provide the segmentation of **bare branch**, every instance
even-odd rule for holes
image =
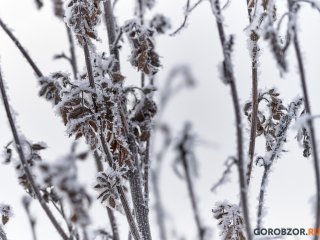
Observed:
[[[30,56],[24,48],[20,43],[18,40],[9,29],[1,19],[0,17],[0,25],[2,28],[10,38],[15,44],[22,54],[26,59],[36,74],[38,78],[43,77],[43,76],[42,72],[41,72],[35,63],[31,58]]]
[[[234,109],[236,123],[237,139],[237,154],[240,190],[242,208],[246,230],[248,240],[252,240],[252,234],[250,222],[249,217],[249,210],[247,194],[247,185],[245,177],[245,164],[243,156],[243,145],[242,122],[238,94],[234,77],[233,69],[231,60],[229,43],[227,41],[221,16],[220,1],[218,0],[212,0],[211,2],[213,14],[215,15],[221,44],[224,58],[223,67],[224,65],[224,75],[225,79],[224,82],[230,85],[232,98]]]
[[[225,163],[226,168],[223,173],[221,177],[215,185],[214,183],[214,186],[210,189],[212,192],[217,191],[215,190],[227,181],[228,174],[229,175],[231,173],[231,169],[233,165],[237,163],[236,159],[234,158],[229,158]]]

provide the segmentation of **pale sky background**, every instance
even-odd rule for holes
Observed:
[[[171,68],[177,64],[188,64],[197,80],[197,87],[192,90],[186,90],[174,99],[164,114],[164,119],[169,122],[176,135],[181,131],[184,121],[191,121],[198,136],[211,143],[209,147],[198,147],[196,152],[200,167],[200,178],[195,182],[196,192],[200,202],[201,217],[206,226],[214,230],[213,239],[218,239],[217,221],[212,216],[211,209],[217,201],[227,200],[235,204],[239,202],[238,175],[234,167],[231,182],[223,186],[215,193],[211,193],[209,189],[221,176],[224,162],[228,157],[236,154],[235,123],[229,88],[220,81],[217,66],[222,59],[221,49],[217,33],[216,24],[208,2],[204,1],[192,14],[188,22],[188,27],[175,37],[162,36],[157,39],[157,51],[161,55],[163,68],[158,75],[157,82],[161,86]],[[52,111],[51,104],[38,97],[38,88],[37,80],[31,69],[8,37],[0,29],[0,52],[2,72],[6,82],[12,106],[18,113],[17,120],[21,130],[28,139],[47,142],[49,149],[42,155],[49,160],[53,160],[66,153],[71,140],[66,136],[62,122]],[[264,219],[264,227],[313,227],[314,219],[312,200],[315,193],[313,164],[311,159],[305,159],[294,138],[295,132],[290,132],[288,144],[284,148],[290,151],[275,163],[269,182],[266,198],[267,215]],[[37,11],[33,0],[0,0],[0,16],[14,32],[45,74],[61,70],[70,70],[67,62],[51,60],[54,54],[68,51],[68,43],[64,26],[52,13],[51,1],[45,0],[45,6],[41,11]],[[169,154],[165,160],[161,186],[162,194],[168,216],[168,229],[172,231],[174,225],[178,234],[189,240],[197,239],[193,217],[185,183],[176,177],[170,167],[175,155]],[[245,0],[232,0],[230,6],[224,13],[227,32],[235,34],[236,43],[233,58],[235,73],[241,104],[250,99],[250,60],[247,48],[247,39],[244,29],[248,23]],[[306,69],[313,114],[320,114],[318,91],[320,87],[319,79],[320,73],[319,61],[320,51],[320,30],[318,26],[320,14],[306,5],[299,15],[299,32]],[[7,225],[5,229],[10,240],[22,239],[27,240],[32,239],[28,221],[20,202],[24,192],[17,182],[12,166],[0,165],[0,202],[10,204],[13,208],[15,216]],[[275,62],[272,58],[268,44],[264,42],[261,46],[262,51],[259,88],[264,89],[276,86],[282,95],[286,104],[297,96],[302,96],[294,52],[291,47],[288,55],[290,72],[281,78]],[[147,17],[159,11],[171,19],[173,28],[178,27],[183,19],[184,0],[164,0],[158,2],[154,10]],[[53,240],[60,239],[37,203],[33,203],[32,210],[37,217],[38,223],[36,231],[40,240]],[[253,173],[253,180],[249,191],[250,201],[250,214],[253,228],[256,221],[257,200],[262,170],[256,166]],[[120,24],[133,17],[134,0],[120,0],[115,10]],[[121,53],[123,73],[130,83],[139,84],[139,77],[127,62],[128,50],[127,45]],[[2,105],[0,109],[0,148],[12,139]],[[90,189],[94,180],[95,172],[94,165],[88,161],[81,168],[81,178]],[[108,224],[106,213],[98,203],[92,210],[96,225],[103,227]],[[127,234],[125,218],[117,213],[122,237],[126,240]],[[106,45],[106,32],[102,22],[100,34],[104,44],[99,44],[101,49]],[[153,239],[158,239],[157,227],[152,213]],[[257,151],[259,155],[264,155],[263,145],[259,144]],[[320,132],[319,123],[316,119],[317,136],[319,140]],[[77,48],[78,59],[83,59],[82,52]],[[249,133],[245,130],[245,139],[247,147]]]

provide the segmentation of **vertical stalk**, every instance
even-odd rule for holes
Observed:
[[[198,231],[198,235],[200,240],[204,240],[205,232],[205,230],[201,223],[200,219],[198,206],[197,203],[191,178],[190,173],[189,167],[187,162],[185,158],[183,161],[183,165],[185,170],[187,183],[188,190],[190,197],[193,211]]]
[[[27,216],[29,221],[32,234],[33,238],[33,240],[37,240],[36,230],[35,229],[36,221],[30,212],[29,206],[30,202],[29,200],[23,200],[25,201],[29,201],[27,202],[23,202]]]
[[[156,217],[157,223],[159,226],[159,228],[160,240],[167,240],[167,232],[164,219],[165,218],[164,209],[161,199],[160,189],[159,186],[160,186],[159,179],[160,174],[158,172],[154,171],[151,175],[152,180],[152,184],[155,198],[155,203],[154,203],[156,211],[157,211]]]
[[[247,236],[248,240],[252,240],[251,224],[250,226],[247,192],[247,185],[245,177],[245,171],[243,153],[243,142],[242,125],[241,112],[239,102],[238,94],[235,81],[231,59],[230,52],[226,49],[227,43],[226,37],[223,24],[221,17],[221,11],[220,4],[219,0],[211,0],[212,7],[214,11],[216,18],[216,22],[218,30],[220,41],[222,48],[224,59],[225,72],[225,76],[226,82],[230,85],[233,104],[236,123],[237,147],[237,157],[239,178],[239,182],[241,201],[244,220]]]
[[[253,31],[250,36],[250,40],[253,45],[252,48],[250,55],[251,53],[251,63],[252,85],[252,98],[251,102],[252,102],[251,125],[250,132],[249,149],[248,154],[249,152],[249,160],[247,174],[247,185],[249,186],[252,170],[253,165],[253,161],[255,150],[256,136],[258,115],[258,75],[257,56],[259,49],[258,45],[259,35],[255,32]],[[249,23],[251,24],[252,20],[252,18],[251,14],[254,3],[254,1],[247,0],[247,4],[248,12]]]
[[[129,226],[130,226],[130,230],[132,237],[133,235],[134,240],[140,240],[143,238],[140,238],[140,234],[137,227],[133,216],[131,213],[130,207],[127,199],[122,187],[118,186],[117,189],[119,193],[121,202],[125,212]]]
[[[315,228],[318,229],[320,228],[320,181],[319,164],[318,151],[316,142],[316,138],[313,124],[312,120],[308,120],[307,122],[311,139],[314,168],[315,173],[316,187],[316,211]],[[300,77],[303,93],[305,109],[306,113],[311,115],[311,110],[309,98],[309,95],[307,87],[307,83],[305,75],[305,71],[301,53],[299,41],[296,28],[294,26],[294,40],[293,38],[295,53],[297,58]],[[318,240],[319,236],[314,235],[314,240]],[[291,4],[291,1],[289,1],[289,4]]]
[[[180,153],[181,162],[185,173],[185,177],[187,182],[187,187],[191,202],[193,212],[198,232],[198,234],[199,240],[204,240],[205,234],[205,229],[202,225],[201,221],[200,220],[200,216],[197,202],[192,182],[192,178],[190,172],[190,167],[188,161],[188,151],[187,146],[188,148],[187,142],[189,139],[188,127],[187,129],[187,126],[184,130],[183,136],[181,141],[178,146],[178,149]]]
[[[130,171],[129,175],[129,179],[130,187],[135,214],[138,226],[142,236],[142,239],[147,240],[152,240],[150,227],[148,215],[149,210],[145,203],[145,201],[142,190],[142,183],[139,169],[138,158],[137,159],[138,154],[137,149],[135,145],[134,138],[130,133],[128,136],[129,142],[129,146],[133,156],[134,168]]]
[[[114,55],[116,59],[119,62],[119,52],[117,47],[112,45],[115,43],[116,39],[115,21],[112,8],[111,0],[105,0],[104,3],[104,7],[105,15],[104,13],[106,25],[107,28],[109,45],[110,55]],[[120,70],[120,64],[118,64],[117,68],[119,68],[116,70]]]
[[[78,70],[76,58],[75,51],[75,46],[71,30],[67,25],[65,25],[66,27],[69,43],[70,52],[71,60],[71,64],[74,77],[77,78]]]
[[[144,195],[145,203],[148,209],[149,207],[149,187],[150,169],[150,135],[148,139],[147,138],[146,146],[144,154],[144,163],[143,161],[144,169],[143,175],[144,191]]]
[[[249,161],[247,175],[247,185],[249,185],[251,177],[252,169],[253,165],[253,161],[255,150],[256,137],[258,114],[258,76],[257,55],[259,50],[257,41],[258,43],[259,36],[254,32],[252,32],[251,37],[250,36],[253,45],[252,52],[252,61],[251,65],[252,77],[252,100],[251,127],[250,131],[249,150]]]
[[[53,225],[55,227],[57,231],[64,240],[68,240],[69,238],[55,218],[42,196],[36,184],[33,179],[32,175],[30,171],[22,148],[20,139],[14,122],[10,108],[3,81],[1,73],[1,68],[0,70],[0,87],[2,98],[7,116],[12,133],[15,143],[18,154],[24,170],[37,199]]]

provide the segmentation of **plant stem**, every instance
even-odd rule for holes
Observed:
[[[122,187],[118,186],[117,185],[117,189],[119,193],[122,204],[123,207],[126,214],[127,220],[130,227],[130,230],[131,234],[135,240],[140,240],[140,234],[137,227],[134,219],[131,213],[130,207],[128,203],[128,201]]]
[[[202,225],[201,221],[200,220],[200,216],[196,198],[193,185],[192,182],[192,178],[190,173],[190,169],[187,156],[188,155],[188,151],[187,146],[188,148],[187,142],[189,138],[188,128],[185,128],[182,139],[178,146],[178,151],[179,149],[182,164],[185,174],[189,196],[191,201],[192,208],[196,224],[197,227],[199,240],[204,240],[205,234],[205,229]]]
[[[26,209],[26,211],[30,225],[31,230],[32,232],[33,240],[37,240],[37,237],[35,229],[36,222],[34,218],[32,216],[29,209]]]
[[[249,185],[251,177],[254,155],[255,151],[256,135],[257,128],[258,114],[258,75],[257,56],[259,49],[258,44],[258,40],[259,36],[254,32],[252,32],[251,36],[251,40],[253,45],[252,52],[252,68],[251,66],[252,74],[252,103],[251,124],[250,134],[249,147],[249,161],[247,175],[247,185]]]
[[[259,48],[258,44],[259,36],[255,31],[252,31],[250,35],[250,40],[252,45],[251,56],[251,63],[252,85],[252,102],[251,125],[250,133],[249,148],[249,161],[247,173],[247,185],[249,186],[252,170],[255,150],[256,136],[257,127],[258,113],[258,70],[257,61]],[[252,17],[251,14],[254,3],[255,2],[252,2],[252,6],[250,5],[249,7],[250,1],[251,0],[247,0],[247,5],[249,22],[251,25],[252,21]]]
[[[243,155],[243,145],[242,122],[239,101],[233,70],[230,53],[226,48],[227,43],[223,24],[221,18],[221,11],[220,4],[219,0],[212,0],[211,3],[213,5],[212,7],[216,12],[216,22],[223,53],[224,58],[225,72],[225,77],[228,84],[230,84],[232,98],[236,123],[237,141],[237,157],[239,178],[241,201],[244,220],[248,240],[252,240],[252,235],[250,222],[249,217],[249,212],[247,194],[247,186],[245,176],[245,171]]]
[[[149,136],[146,143],[146,146],[144,154],[144,163],[143,161],[144,169],[143,177],[144,187],[144,197],[145,203],[148,209],[149,207],[149,187],[150,169],[150,136]]]
[[[143,25],[144,23],[144,18],[143,5],[142,0],[137,0],[138,2],[138,7],[139,11],[138,16],[140,20],[140,24]]]
[[[159,179],[160,174],[158,172],[154,171],[153,171],[152,175],[151,173],[153,189],[155,198],[155,202],[154,205],[157,212],[156,217],[157,223],[159,227],[159,231],[160,237],[161,240],[167,240],[167,232],[165,224],[165,219],[164,208],[161,200],[160,185],[160,177]],[[158,163],[158,167],[160,167],[159,165]]]
[[[148,212],[149,212],[148,208],[145,203],[146,199],[145,200],[143,194],[142,189],[142,185],[138,162],[137,155],[137,149],[135,145],[135,141],[133,136],[130,134],[128,135],[129,145],[130,149],[132,153],[134,167],[133,168],[129,173],[129,179],[131,194],[135,212],[135,216],[142,236],[142,239],[147,240],[152,240],[149,221],[148,216]]]
[[[37,76],[38,78],[43,77],[43,75],[41,71],[39,69],[35,63],[31,58],[30,56],[20,43],[18,40],[8,28],[0,18],[0,25],[2,28],[10,38],[15,44],[22,54],[26,59],[30,65],[33,69]]]
[[[37,199],[53,225],[56,229],[57,231],[64,240],[68,240],[69,238],[64,231],[55,218],[42,196],[36,184],[33,179],[32,175],[30,171],[22,148],[20,139],[16,128],[10,108],[3,81],[1,73],[1,69],[0,72],[0,88],[3,101],[7,116],[13,136],[18,154],[24,170],[28,179]]]
[[[308,120],[307,122],[310,133],[312,148],[315,175],[316,185],[316,211],[315,228],[318,229],[320,228],[320,181],[319,164],[318,151],[316,142],[316,138],[313,124],[312,120]],[[300,75],[300,79],[302,87],[304,100],[305,110],[307,114],[311,115],[311,110],[309,98],[309,94],[307,88],[307,83],[305,75],[305,71],[301,53],[299,41],[297,33],[296,28],[294,28],[294,47],[298,63],[299,71]],[[316,240],[320,239],[318,238],[320,237],[315,235],[314,239]]]
[[[112,7],[111,0],[105,0],[104,3],[105,19],[108,35],[108,36],[110,55],[113,55],[118,62],[116,71],[117,70],[121,70],[120,69],[119,53],[118,49],[114,44],[116,41],[116,33],[115,22]]]
[[[71,30],[67,25],[65,25],[66,27],[69,43],[70,48],[71,64],[74,77],[77,78],[78,71],[76,58],[75,51],[75,46]]]
[[[261,229],[262,215],[263,215],[262,210],[263,212],[264,199],[267,183],[268,178],[270,171],[275,159],[279,156],[279,152],[281,152],[283,144],[286,142],[286,134],[288,130],[289,126],[292,121],[297,115],[298,110],[302,104],[302,99],[298,99],[296,102],[292,102],[289,107],[288,112],[286,115],[281,116],[277,127],[274,146],[273,144],[269,159],[264,159],[264,171],[260,187],[259,199],[257,219],[257,228]]]

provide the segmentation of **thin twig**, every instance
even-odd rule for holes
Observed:
[[[138,1],[139,15],[138,13],[140,21],[140,25],[143,25],[144,23],[144,17],[143,13],[144,15],[143,7],[143,3],[142,1],[144,0],[136,0]]]
[[[170,34],[170,36],[174,36],[178,33],[186,26],[189,15],[190,0],[187,0],[186,9],[184,15],[184,19],[182,23],[174,32]]]
[[[123,35],[123,31],[122,28],[119,28],[119,33],[118,33],[116,38],[114,42],[112,44],[110,48],[110,52],[111,50],[114,51],[115,51],[116,48],[118,48],[118,44],[121,39],[122,35]]]
[[[220,4],[219,0],[214,0],[216,1],[211,1],[213,12],[215,14],[217,27],[222,48],[223,52],[225,69],[225,76],[226,80],[230,85],[235,117],[236,122],[237,142],[237,153],[239,180],[241,200],[243,214],[246,231],[248,240],[252,240],[252,234],[250,222],[249,217],[249,211],[247,193],[247,185],[245,175],[245,171],[243,155],[243,143],[242,122],[238,94],[235,81],[234,76],[230,54],[226,48],[227,42],[223,24],[221,20],[221,11]]]
[[[188,11],[189,13],[193,11],[203,0],[198,0],[198,2],[196,2],[193,6],[188,9]]]
[[[30,208],[31,198],[27,196],[25,196],[22,201],[24,207],[27,214],[28,219],[30,224],[30,227],[32,232],[33,240],[37,240],[37,237],[35,229],[36,221],[34,217],[32,215],[30,211]]]
[[[0,17],[0,25],[6,33],[15,44],[22,54],[26,59],[30,65],[33,69],[37,76],[38,78],[43,77],[43,75],[41,71],[39,69],[35,63],[31,58],[30,56],[24,48],[20,43],[17,38],[13,35],[12,31],[10,30],[9,29],[1,19]]]
[[[71,64],[74,77],[77,78],[78,70],[76,57],[75,52],[75,46],[71,30],[66,24],[66,28],[69,42],[70,54],[70,62]]]
[[[199,240],[204,240],[205,234],[205,228],[202,224],[200,218],[199,210],[197,202],[198,202],[195,195],[194,188],[192,182],[192,178],[190,172],[190,168],[188,158],[189,152],[188,147],[188,143],[190,140],[189,129],[188,125],[186,125],[183,134],[183,136],[180,143],[178,144],[177,148],[179,152],[180,158],[185,174],[186,181],[187,183],[187,187],[191,202],[194,216],[198,232],[198,234]]]
[[[227,160],[225,164],[226,168],[223,173],[221,177],[213,186],[210,190],[213,192],[219,187],[227,181],[227,176],[231,173],[231,169],[233,165],[237,163],[237,160],[234,158],[231,158],[227,159]],[[230,160],[232,161],[229,161]]]
[[[105,15],[104,13],[106,25],[108,34],[108,38],[110,54],[111,55],[115,56],[115,58],[119,63],[119,53],[118,48],[113,46],[113,45],[116,41],[117,37],[116,32],[116,28],[115,19],[113,13],[112,7],[111,0],[108,0],[104,1],[104,7]],[[120,70],[120,64],[118,64],[116,70]]]
[[[165,134],[162,146],[155,158],[155,165],[152,170],[151,173],[151,182],[153,187],[154,197],[154,207],[156,211],[156,220],[159,227],[159,234],[160,240],[167,240],[168,238],[167,230],[165,222],[166,218],[166,216],[164,206],[161,195],[160,186],[161,174],[162,170],[163,160],[170,147],[172,139],[171,138],[170,134],[170,130],[164,127],[162,129],[164,134]],[[157,132],[154,132],[153,137],[154,138],[156,133]],[[159,124],[154,124],[157,126],[161,125],[158,123]],[[159,118],[156,120],[159,121]]]
[[[1,93],[3,101],[7,116],[13,136],[18,154],[24,170],[28,179],[37,199],[53,225],[56,229],[57,231],[64,240],[69,240],[69,238],[55,218],[42,196],[39,189],[34,181],[24,154],[19,136],[13,118],[10,108],[3,81],[1,73],[1,69],[0,72],[0,85]]]

